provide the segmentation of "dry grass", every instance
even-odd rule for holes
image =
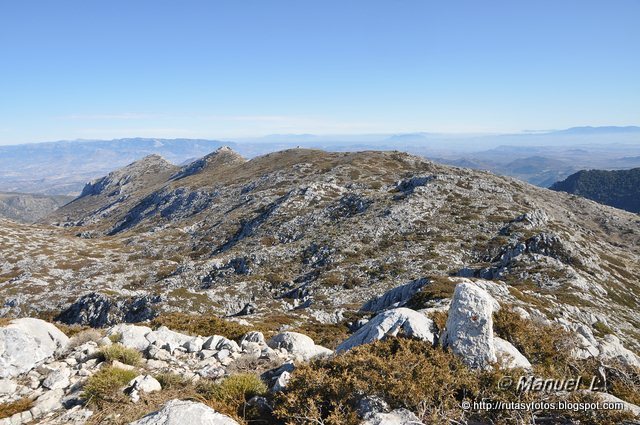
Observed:
[[[243,374],[233,375],[218,384],[210,380],[204,379],[195,382],[186,379],[179,375],[170,373],[164,373],[155,376],[162,386],[162,391],[151,393],[140,393],[141,399],[136,403],[129,402],[121,392],[120,380],[111,378],[97,387],[101,395],[98,403],[95,399],[90,403],[95,412],[88,422],[89,425],[96,424],[123,425],[136,420],[149,413],[157,410],[168,401],[174,399],[189,399],[206,404],[216,410],[233,418],[241,424],[256,423],[253,419],[257,418],[256,413],[246,408],[246,403],[253,395],[266,395],[266,387],[255,374]]]
[[[187,334],[204,336],[219,335],[224,336],[230,339],[239,339],[252,328],[213,316],[199,316],[180,313],[167,313],[159,316],[152,320],[151,326],[155,328],[165,326],[175,331],[189,333]]]
[[[19,400],[13,402],[7,403],[0,403],[0,419],[8,418],[17,413],[23,412],[29,410],[33,405],[33,401],[26,397]]]

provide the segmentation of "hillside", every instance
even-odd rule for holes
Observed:
[[[571,175],[564,180],[555,183],[549,188],[553,190],[565,192],[581,196],[595,201],[607,205],[632,212],[640,213],[640,168],[635,168],[630,170],[618,170],[614,171],[596,170],[583,170]]]
[[[255,320],[265,321],[272,315],[287,313],[290,320],[338,322],[374,297],[403,284],[440,276],[459,275],[503,280],[513,287],[511,297],[519,297],[549,315],[564,314],[566,301],[578,307],[572,319],[589,323],[594,316],[613,325],[635,345],[638,317],[628,306],[636,305],[639,279],[637,216],[607,209],[591,202],[488,173],[448,167],[399,152],[330,153],[301,149],[278,152],[246,161],[229,149],[221,149],[197,164],[179,169],[155,157],[144,159],[87,186],[83,195],[46,219],[57,226],[61,239],[44,242],[50,255],[30,255],[41,237],[37,228],[21,228],[20,234],[37,233],[26,246],[6,228],[3,245],[11,250],[2,272],[11,276],[12,285],[1,288],[4,295],[31,287],[39,294],[45,285],[56,284],[56,297],[32,297],[28,304],[16,305],[11,311],[58,310],[79,298],[78,289],[116,293],[126,297],[160,294],[164,300],[155,307],[164,310],[187,309],[200,312],[237,313],[250,303],[256,306]],[[162,168],[158,172],[145,173],[151,163]],[[68,244],[83,245],[69,250]],[[14,264],[10,258],[23,258]]]
[[[73,199],[73,197],[59,195],[53,196],[18,193],[8,193],[0,192],[0,217],[5,218],[24,223],[32,223],[50,214],[55,210]]]
[[[513,393],[496,391],[496,382],[511,368],[524,368],[544,377],[571,373],[606,374],[609,393],[571,394],[583,401],[606,396],[637,403],[640,333],[640,221],[636,215],[490,173],[440,165],[402,152],[333,153],[296,148],[246,160],[232,150],[224,147],[180,168],[153,154],[87,184],[81,196],[34,225],[0,221],[0,317],[42,317],[73,333],[81,326],[95,326],[70,343],[53,328],[47,334],[68,348],[35,371],[27,356],[10,349],[0,356],[8,383],[38,398],[26,419],[42,416],[40,397],[72,397],[78,385],[104,399],[81,401],[72,409],[53,407],[55,421],[42,423],[69,423],[69,415],[91,417],[87,423],[129,423],[174,398],[199,399],[232,416],[240,425],[259,417],[268,424],[321,422],[347,424],[399,423],[400,418],[419,423],[540,423],[532,413],[488,412],[470,415],[459,407],[462,398],[513,400]],[[571,424],[621,423],[627,412],[596,412],[589,416],[548,414]],[[0,339],[32,331],[32,321],[0,322]],[[160,393],[150,397],[132,380],[126,397],[143,398],[144,404],[129,403],[119,388],[135,375]],[[223,397],[225,385],[250,385],[239,401]],[[384,394],[382,407],[360,408],[364,395]],[[46,383],[45,393],[33,393],[25,383],[28,377]],[[249,406],[248,397],[263,394],[272,407]],[[62,377],[47,371],[60,369],[58,358],[70,366]],[[123,360],[138,368],[120,378]],[[104,387],[99,379],[123,379]],[[53,325],[37,321],[39,330]],[[24,422],[20,412],[10,418]]]

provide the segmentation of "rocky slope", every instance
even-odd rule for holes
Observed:
[[[549,188],[552,190],[560,191],[582,196],[600,203],[636,213],[640,213],[640,168],[636,168],[629,170],[618,170],[614,171],[596,170],[583,170],[571,175],[564,180],[555,183]]]
[[[57,209],[73,199],[73,197],[65,196],[52,196],[18,193],[6,193],[0,192],[0,217],[24,223],[32,223],[50,214]]]
[[[228,149],[221,149],[196,164],[179,169],[156,157],[148,157],[87,186],[82,196],[46,219],[60,229],[39,225],[32,228],[8,224],[1,229],[3,257],[0,292],[5,300],[4,314],[33,314],[39,311],[60,311],[81,296],[95,291],[126,300],[148,295],[161,297],[154,309],[235,314],[251,303],[255,320],[269,320],[269,316],[287,314],[287,319],[336,323],[390,289],[422,279],[422,283],[437,280],[438,276],[457,275],[502,280],[510,284],[510,297],[549,316],[567,315],[586,326],[604,322],[637,347],[639,254],[638,218],[634,215],[488,173],[443,166],[402,153],[331,153],[299,149],[280,152],[246,161]],[[56,291],[52,297],[47,290],[55,285]]]
[[[225,316],[249,328],[266,332],[301,331],[350,358],[355,346],[402,333],[447,349],[465,360],[465,367],[483,366],[507,355],[510,364],[525,368],[536,361],[522,356],[509,339],[493,337],[490,317],[498,304],[507,305],[541,326],[556,326],[579,340],[572,352],[577,359],[624,359],[634,368],[639,347],[640,220],[636,215],[601,205],[585,199],[540,188],[489,173],[444,166],[400,152],[331,153],[297,148],[247,160],[225,147],[199,160],[179,168],[156,156],[147,157],[87,185],[80,197],[33,226],[2,220],[0,230],[0,314],[7,317],[41,316],[71,324],[110,328],[124,321],[184,325],[200,317]],[[288,336],[274,343],[288,352],[299,342],[306,347],[300,354],[301,362],[325,351],[301,336]],[[471,303],[481,295],[466,296],[459,283],[474,283],[495,301]],[[192,340],[181,340],[168,346],[169,353]],[[485,324],[473,331],[464,320]],[[448,311],[445,334],[439,317]]]

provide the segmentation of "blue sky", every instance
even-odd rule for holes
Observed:
[[[26,0],[0,2],[0,144],[83,138],[152,137],[230,138],[278,133],[313,133],[320,134],[430,132],[504,132],[589,125],[640,125],[640,0],[430,1],[422,0],[382,1],[228,0],[213,1],[113,0],[108,1]]]

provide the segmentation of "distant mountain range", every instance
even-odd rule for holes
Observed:
[[[596,170],[582,170],[570,176],[564,180],[556,183],[551,186],[551,190],[561,191],[582,196],[600,203],[640,214],[640,168],[635,168],[630,170],[618,170],[614,171]]]
[[[167,139],[133,138],[110,140],[80,140],[6,146],[0,146],[0,191],[34,193],[56,195],[78,195],[85,183],[146,156],[156,154],[177,165],[184,165],[211,152],[224,145],[229,146],[245,157],[251,158],[271,152],[297,147],[320,149],[337,152],[375,150],[398,150],[426,157],[446,164],[489,171],[518,178],[539,186],[546,187],[582,169],[626,169],[640,166],[640,127],[576,127],[564,130],[513,134],[447,134],[422,132],[390,134],[332,135],[324,136],[308,134],[274,135],[228,141],[193,139]]]
[[[171,162],[180,163],[190,158],[199,157],[211,152],[223,145],[235,145],[214,140],[186,139],[159,139],[132,138],[105,141],[99,140],[60,141],[56,142],[5,146],[0,146],[0,190],[10,192],[24,192],[59,195],[77,195],[87,181],[105,175],[111,171],[151,154],[159,154]]]

